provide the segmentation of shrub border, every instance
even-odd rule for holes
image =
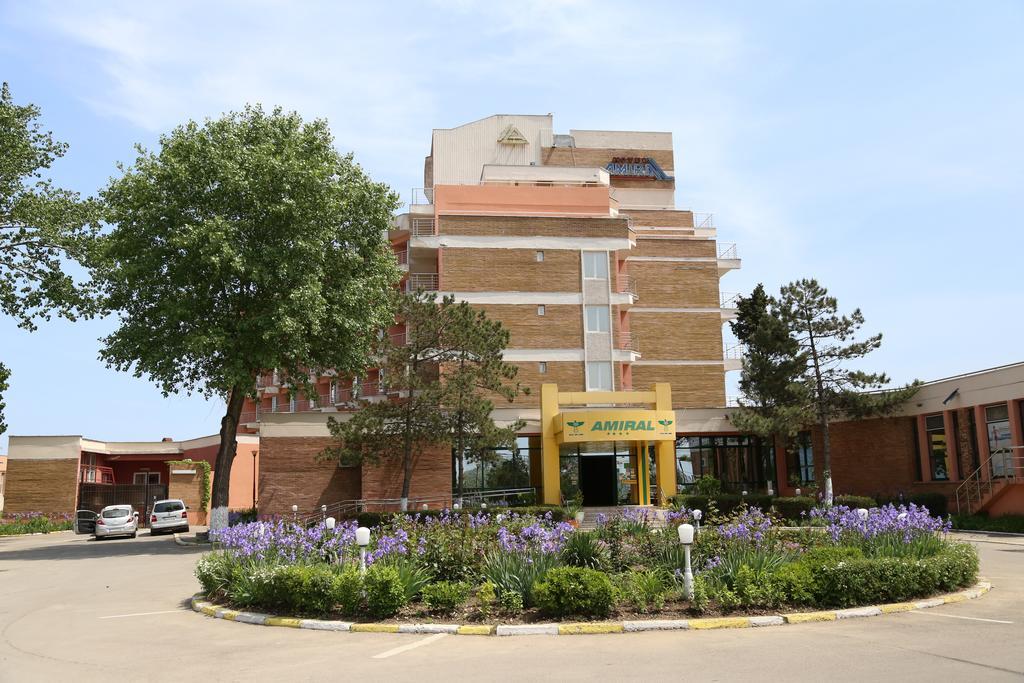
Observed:
[[[922,600],[826,611],[800,612],[767,616],[702,618],[678,620],[658,620],[507,625],[420,623],[361,623],[276,616],[230,609],[205,600],[201,592],[191,598],[192,610],[214,618],[256,625],[326,631],[435,634],[516,636],[521,635],[574,635],[673,630],[699,630],[759,627],[815,622],[828,622],[924,609],[978,598],[991,590],[992,584],[982,579],[971,588]]]

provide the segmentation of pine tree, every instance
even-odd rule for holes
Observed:
[[[865,321],[859,308],[848,315],[839,315],[837,301],[814,279],[802,279],[782,287],[777,305],[779,317],[787,327],[791,337],[799,346],[799,353],[793,357],[800,360],[803,382],[810,400],[809,406],[821,430],[823,438],[824,494],[826,504],[832,504],[832,492],[830,422],[840,415],[856,418],[888,414],[912,397],[918,388],[919,382],[894,390],[884,390],[890,379],[883,373],[868,373],[848,368],[848,364],[867,355],[880,347],[882,334],[872,335],[861,341],[854,340]]]

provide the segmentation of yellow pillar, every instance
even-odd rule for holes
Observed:
[[[556,440],[554,420],[559,411],[558,396],[558,388],[556,384],[543,384],[541,388],[541,399],[540,410],[542,437],[542,480],[541,501],[547,505],[561,505],[559,448]]]
[[[650,490],[650,482],[648,444],[646,440],[638,441],[636,446],[637,456],[638,488],[638,503],[641,505],[649,505],[651,501]]]
[[[675,495],[677,487],[675,453],[675,440],[666,440],[657,442],[655,452],[657,474],[658,500],[661,505],[666,505],[668,501],[667,497]],[[655,410],[673,410],[671,388],[669,383],[654,383],[654,388],[656,399]]]

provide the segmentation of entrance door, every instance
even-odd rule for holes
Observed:
[[[616,463],[614,455],[582,455],[580,459],[579,484],[585,506],[615,506],[618,501]]]

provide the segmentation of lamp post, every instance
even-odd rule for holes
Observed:
[[[294,504],[291,507],[293,514],[293,522],[297,522],[297,516],[298,506]]]
[[[692,512],[693,519],[695,520],[695,532],[699,534],[700,526],[700,521],[702,518],[702,511],[699,509],[694,509]]]
[[[360,572],[365,575],[366,569],[366,557],[367,547],[370,541],[370,529],[366,527],[359,527],[356,531],[356,542],[360,549]]]
[[[801,489],[799,488],[795,488],[795,492],[794,492],[797,497],[801,496]]]
[[[326,503],[321,506],[322,520],[326,520],[327,507]]]
[[[693,583],[693,577],[691,565],[691,548],[694,538],[694,529],[693,525],[687,524],[683,524],[678,527],[679,539],[684,548],[684,586],[688,599],[692,601],[694,596]]]

